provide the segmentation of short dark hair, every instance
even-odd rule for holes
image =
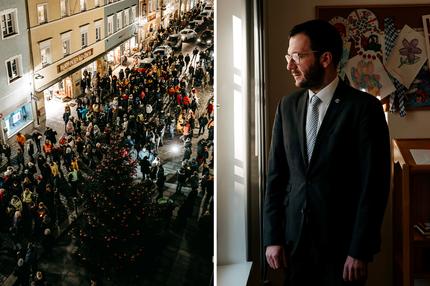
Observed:
[[[311,48],[313,51],[317,51],[321,54],[328,51],[332,54],[333,62],[336,68],[342,56],[343,48],[343,42],[341,37],[339,33],[335,27],[326,21],[318,19],[314,19],[294,26],[290,32],[289,36],[290,38],[298,34],[302,33],[309,37],[311,44]]]

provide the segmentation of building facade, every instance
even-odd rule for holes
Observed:
[[[142,48],[154,39],[157,34],[157,30],[161,27],[167,28],[171,20],[180,19],[183,15],[194,7],[199,2],[196,0],[139,0],[139,12],[138,31],[140,48]]]
[[[1,29],[0,44],[1,48],[0,59],[0,122],[1,126],[0,135],[0,140],[4,143],[10,138],[18,132],[26,128],[31,128],[35,118],[34,107],[34,103],[32,100],[32,94],[33,86],[31,74],[31,63],[27,30],[26,4],[26,0],[2,0],[0,3],[0,20]]]
[[[108,55],[114,47],[121,46],[121,52],[130,51],[136,44],[136,40],[129,40],[135,38],[138,0],[28,0],[28,14],[30,33],[30,45],[34,71],[34,87],[37,98],[37,112],[42,125],[46,117],[44,101],[54,96],[61,99],[76,98],[82,94],[81,85],[82,76],[85,70],[93,76],[97,71],[104,75],[109,64],[116,65],[120,63],[118,59],[110,61]]]

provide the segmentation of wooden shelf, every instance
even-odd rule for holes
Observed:
[[[430,247],[430,237],[425,237],[422,235],[414,228],[413,233],[413,242],[417,244],[427,245]]]
[[[414,273],[413,276],[414,279],[429,279],[430,277],[430,272],[421,272],[419,273]]]
[[[393,264],[394,269],[393,274],[393,280],[396,286],[414,286],[414,279],[423,278],[430,278],[430,239],[423,236],[413,226],[419,222],[426,222],[430,221],[430,176],[430,164],[422,165],[417,165],[410,151],[412,149],[430,149],[430,139],[395,139],[393,142],[393,157],[394,161],[393,172],[394,179],[393,200],[393,249],[395,260]]]

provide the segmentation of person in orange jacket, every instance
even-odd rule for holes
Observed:
[[[19,131],[16,136],[16,140],[18,144],[22,151],[24,151],[24,147],[26,139],[24,135],[22,135]]]

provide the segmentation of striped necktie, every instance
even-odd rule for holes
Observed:
[[[321,102],[321,100],[318,96],[314,95],[313,95],[310,100],[307,116],[306,123],[306,130],[307,148],[308,162],[311,162],[310,161],[316,140],[318,128],[319,115],[319,111],[318,107]]]

